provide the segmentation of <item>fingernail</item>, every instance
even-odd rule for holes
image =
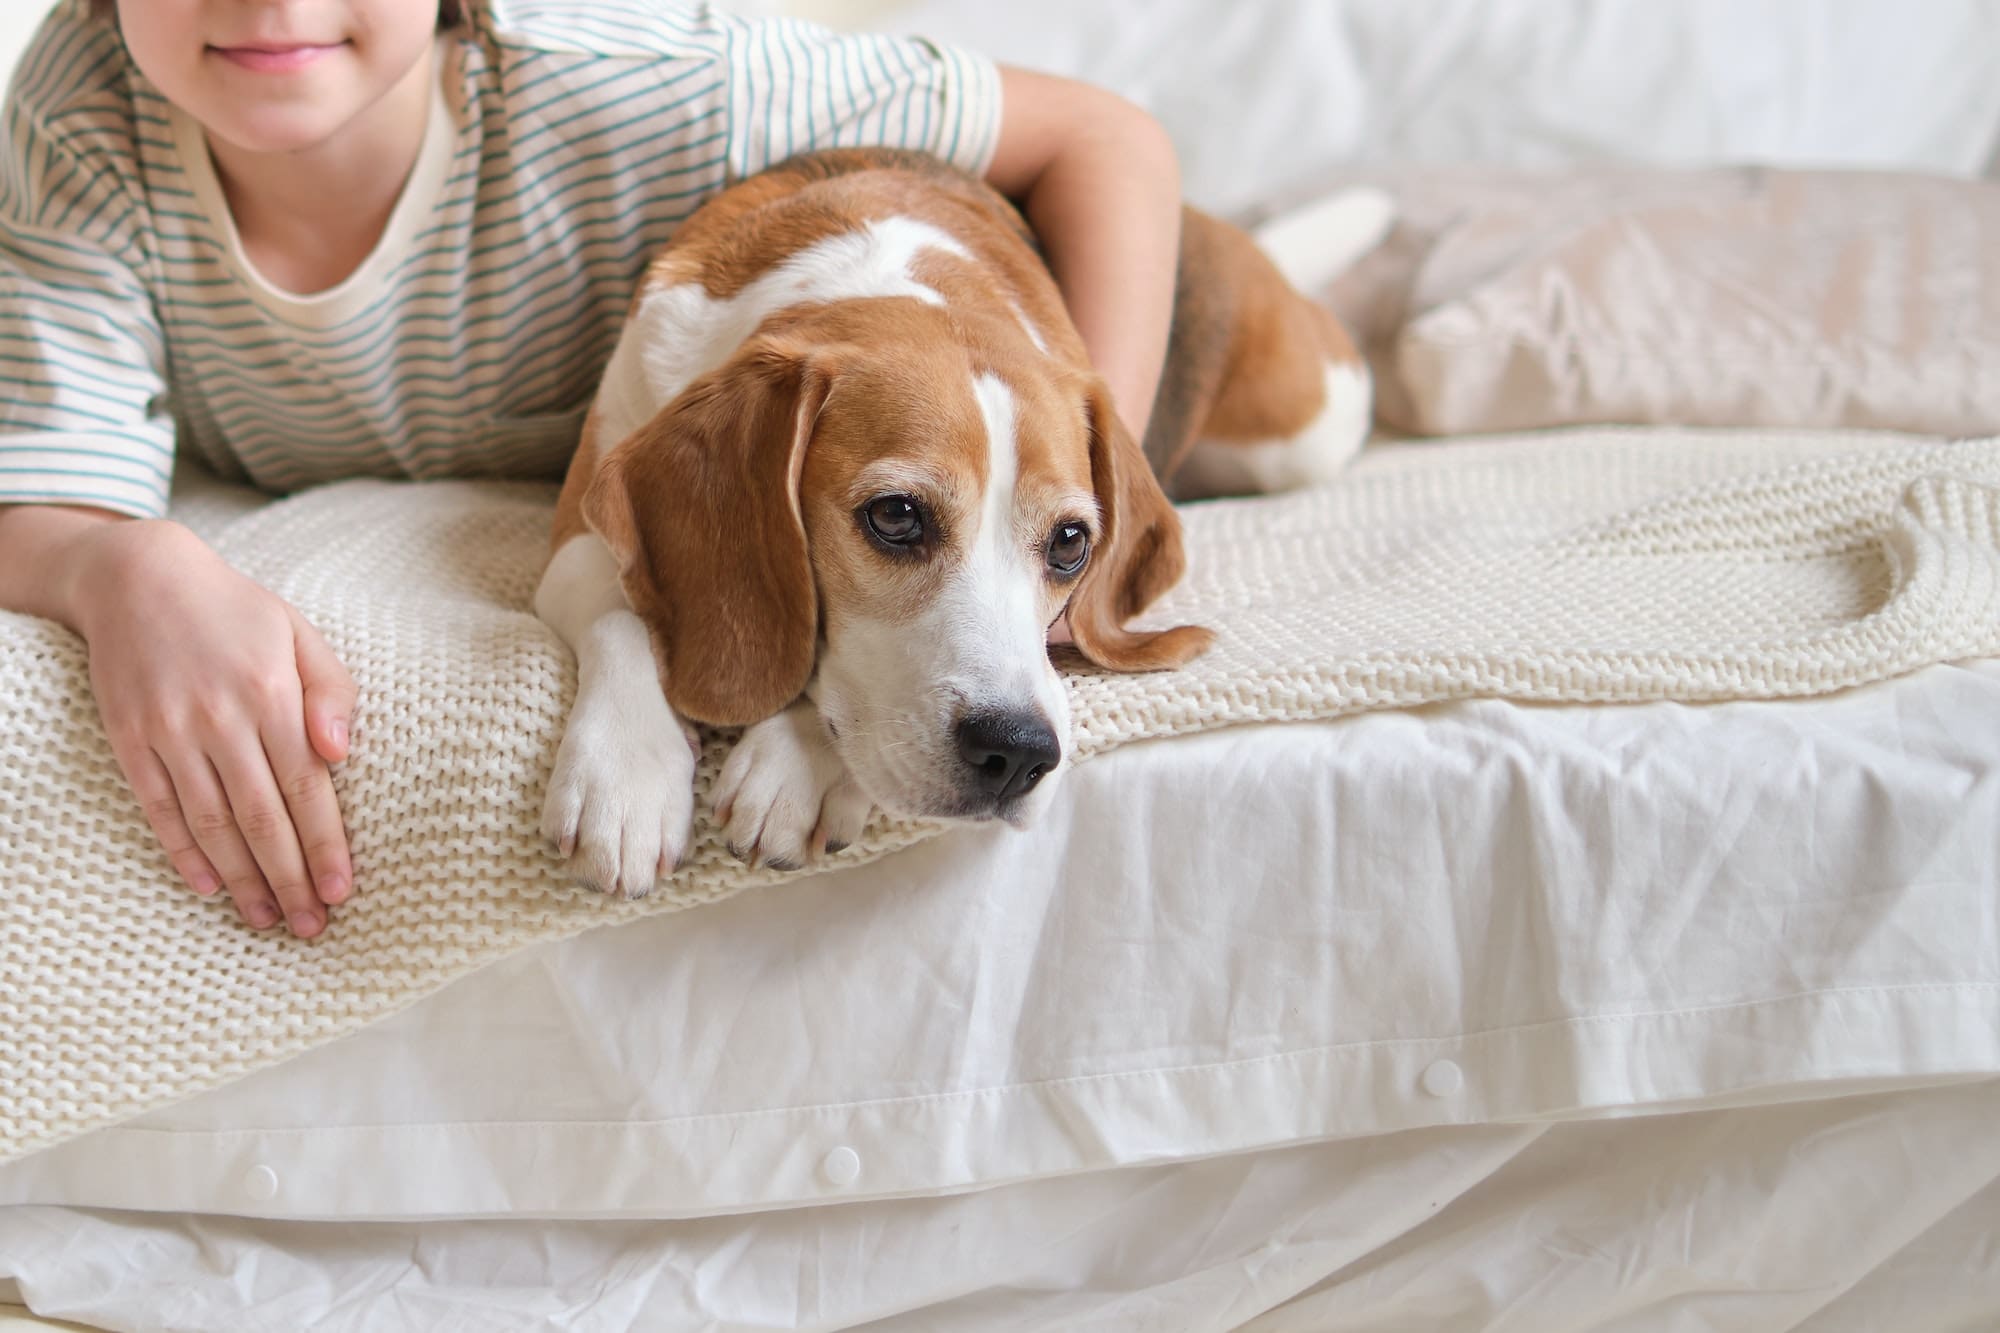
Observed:
[[[262,904],[247,909],[246,915],[253,926],[260,929],[267,928],[275,924],[279,918],[278,910],[267,904]]]
[[[289,923],[293,932],[300,936],[308,936],[318,931],[321,924],[316,916],[308,912],[301,911],[291,916]]]
[[[213,877],[206,875],[198,875],[193,882],[193,890],[199,895],[206,897],[215,894],[219,888],[219,884]]]
[[[325,903],[336,904],[344,900],[348,891],[348,884],[344,877],[338,874],[330,874],[320,881],[320,896]]]
[[[348,728],[346,722],[340,719],[334,719],[331,723],[329,728],[331,739],[336,747],[345,747],[348,740]]]

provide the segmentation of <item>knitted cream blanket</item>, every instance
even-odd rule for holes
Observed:
[[[357,873],[357,895],[313,942],[244,928],[227,901],[202,900],[178,884],[121,777],[96,719],[81,642],[46,622],[0,614],[0,1161],[163,1105],[351,1032],[525,946],[654,912],[678,910],[783,877],[740,867],[705,829],[685,869],[647,903],[611,902],[568,886],[535,829],[574,680],[571,656],[527,608],[541,569],[554,490],[528,484],[353,482],[265,504],[213,486],[180,492],[176,511],[244,571],[286,597],[322,628],[361,686],[352,753],[337,777]],[[1196,506],[1186,513],[1192,572],[1155,618],[1216,626],[1218,647],[1181,673],[1127,677],[1087,672],[1070,677],[1080,757],[1126,742],[1242,722],[1309,718],[1478,695],[1557,701],[1803,696],[1832,691],[1947,659],[2000,653],[2000,440],[1943,444],[1882,436],[1792,436],[1651,429],[1371,451],[1337,488],[1283,498]],[[881,821],[840,862],[874,858],[936,831],[908,821]],[[711,780],[723,743],[711,741],[700,782]]]

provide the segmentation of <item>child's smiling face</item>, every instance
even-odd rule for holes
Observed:
[[[438,22],[438,6],[417,0],[119,0],[119,21],[133,61],[163,95],[200,123],[212,138],[252,153],[293,153],[320,147],[363,118],[427,65]]]

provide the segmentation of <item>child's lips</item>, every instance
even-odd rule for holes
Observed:
[[[299,43],[276,45],[210,46],[210,50],[227,61],[254,72],[269,73],[287,72],[303,68],[338,50],[342,44],[311,44]]]

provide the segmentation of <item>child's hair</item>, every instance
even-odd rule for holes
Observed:
[[[440,28],[454,26],[459,23],[462,16],[462,0],[439,0],[439,24]],[[102,19],[112,19],[115,15],[116,0],[90,0],[90,9],[93,16]]]

